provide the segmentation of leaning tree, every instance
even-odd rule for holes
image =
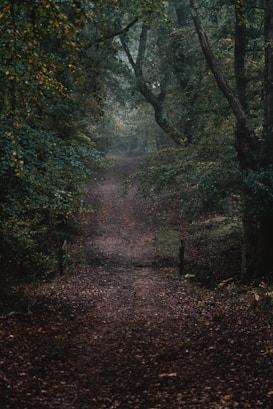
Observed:
[[[207,35],[202,25],[198,7],[200,4],[191,0],[190,4],[193,20],[203,53],[219,88],[228,102],[236,120],[235,138],[234,145],[237,151],[242,178],[243,207],[242,279],[250,279],[272,274],[273,268],[273,154],[273,133],[272,129],[273,109],[273,2],[269,0],[262,2],[256,2],[240,0],[233,0],[228,3],[233,8],[235,17],[234,38],[234,67],[235,83],[234,87],[229,83],[220,63],[213,51]],[[252,78],[247,75],[246,64],[251,43],[253,48],[252,52],[262,52],[261,58],[264,62],[263,67],[263,81],[259,82],[260,90],[253,92],[255,85],[250,84],[259,81],[257,77]],[[262,49],[253,50],[258,41],[250,41],[251,26],[248,19],[262,16],[264,30],[263,34]],[[258,133],[254,125],[255,105],[257,111],[257,106],[263,104],[262,127],[262,133]]]

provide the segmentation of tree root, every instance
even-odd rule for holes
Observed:
[[[2,315],[0,315],[0,319],[7,319],[13,316],[24,316],[28,317],[33,314],[31,310],[33,306],[37,303],[37,302],[36,298],[33,302],[28,305],[27,310],[26,312],[20,311],[12,311],[6,314]]]

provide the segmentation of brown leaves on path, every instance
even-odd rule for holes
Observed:
[[[121,177],[135,168],[137,160],[119,161],[105,181],[96,185],[97,212],[86,220],[85,248],[87,263],[86,268],[78,274],[35,289],[32,295],[37,301],[30,316],[14,317],[0,321],[0,407],[4,409],[115,409],[241,409],[252,408],[272,409],[273,405],[273,339],[272,322],[262,311],[249,309],[242,303],[231,303],[226,292],[184,287],[172,268],[156,266],[157,255],[153,242],[153,233],[158,224],[155,216],[160,210],[160,202],[141,199],[132,191],[126,196],[122,194]],[[93,192],[94,186],[90,186],[90,198]]]

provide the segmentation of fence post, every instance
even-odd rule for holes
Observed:
[[[185,244],[183,239],[180,239],[179,252],[179,271],[180,275],[183,275],[184,271],[184,256],[185,248]]]

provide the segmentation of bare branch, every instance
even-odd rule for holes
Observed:
[[[147,102],[151,104],[154,109],[155,119],[157,123],[161,128],[173,141],[179,145],[185,142],[185,137],[177,130],[172,126],[166,117],[164,113],[163,105],[166,94],[166,90],[163,84],[162,85],[160,94],[156,96],[146,83],[143,73],[143,66],[146,50],[147,40],[147,36],[148,30],[144,23],[141,30],[137,57],[135,62],[124,37],[120,38],[122,46],[133,69],[135,74],[137,86],[140,92],[144,97],[147,101]]]
[[[202,50],[207,62],[210,69],[213,74],[219,88],[227,100],[237,120],[242,126],[246,126],[246,114],[242,106],[238,97],[231,88],[227,82],[219,62],[213,53],[210,46],[208,38],[204,30],[201,22],[199,16],[198,12],[194,4],[193,0],[191,0],[190,5],[192,12],[192,17],[199,39]]]
[[[94,42],[99,43],[104,41],[109,40],[115,37],[124,35],[125,34],[130,30],[130,28],[134,26],[138,21],[138,17],[135,18],[135,19],[130,22],[127,26],[122,29],[112,32],[104,36],[96,38]]]

